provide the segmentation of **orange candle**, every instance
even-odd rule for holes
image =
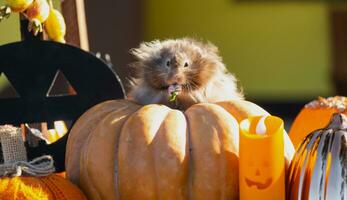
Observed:
[[[283,137],[284,131],[283,122],[280,118],[273,116],[256,116],[243,120],[240,124],[240,149],[239,153],[240,171],[239,175],[240,195],[240,200],[255,200],[253,199],[263,200],[268,199],[285,200],[285,171],[284,148],[284,142]]]

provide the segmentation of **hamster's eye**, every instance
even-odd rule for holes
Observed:
[[[184,65],[184,67],[188,67],[189,66],[188,62],[185,62]]]
[[[167,59],[166,66],[169,67],[171,63],[169,59],[168,61]]]

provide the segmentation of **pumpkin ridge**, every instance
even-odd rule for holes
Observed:
[[[157,191],[155,193],[156,198],[154,199],[160,199],[158,195],[159,194],[158,189],[159,191],[158,184],[157,185],[158,181],[157,179],[161,176],[158,173],[157,167],[155,160],[155,151],[153,146],[151,145],[150,146],[152,150],[152,154],[151,158],[153,163],[154,163],[153,168],[156,173],[156,176],[154,177],[155,181],[154,182],[155,186],[153,187],[155,187]],[[170,107],[166,114],[164,118],[163,116],[161,123],[160,121],[160,125],[159,125],[157,130],[155,132],[155,137],[154,135],[152,142],[150,143],[152,143],[154,139],[158,133],[162,126],[165,120],[169,114],[169,113],[173,111],[172,110]]]
[[[219,161],[219,164],[222,166],[224,166],[226,165],[226,153],[224,152],[219,155],[222,157]],[[220,144],[220,149],[226,148],[225,147],[225,145],[221,142],[219,141],[223,141],[222,134],[217,134],[218,139]],[[222,188],[221,189],[222,193],[221,191],[220,194],[221,198],[225,197],[225,190],[227,189],[225,185],[223,184]],[[222,176],[221,178],[225,180],[223,181],[227,181],[226,179],[226,175]],[[219,112],[221,112],[225,110],[221,108]],[[238,153],[237,151],[238,148],[232,150],[235,151]],[[223,172],[225,170],[225,166],[221,171]],[[217,114],[213,113],[215,117],[217,116],[215,115]],[[222,131],[223,130],[218,130],[218,132]],[[207,111],[209,111],[211,112],[208,108]],[[221,176],[221,173],[218,175]],[[219,108],[221,107],[219,106],[218,106]]]
[[[186,119],[187,125],[186,129],[187,137],[189,158],[188,167],[188,177],[186,185],[187,189],[188,189],[187,194],[187,198],[189,199],[193,199],[192,192],[191,193],[193,186],[193,176],[194,174],[192,173],[194,166],[192,151],[193,151],[192,146],[191,136],[190,131],[190,125],[189,120],[186,114],[187,109],[184,113],[185,121]]]
[[[65,178],[61,177],[57,175],[53,174],[48,176],[42,177],[38,179],[41,183],[47,187],[54,198],[54,199],[59,200],[68,200],[72,198],[73,197],[79,199],[83,198],[82,194],[78,189],[78,187],[69,182],[66,181]]]
[[[149,146],[149,151],[151,156],[149,158],[151,161],[147,163],[154,163],[153,149],[151,145],[161,125],[169,113],[171,109],[168,107],[164,105],[155,104],[151,104],[149,105],[144,106],[137,111],[132,114],[125,122],[122,127],[122,129],[120,133],[120,138],[119,142],[124,140],[121,139],[127,136],[124,135],[129,132],[125,132],[126,128],[130,124],[132,123],[134,119],[139,118],[141,119],[143,114],[148,112],[151,111],[153,112],[159,108],[162,108],[159,113],[161,114],[159,116],[160,124],[158,120],[154,129],[152,126],[152,129],[148,129],[149,132],[153,132],[154,133],[150,141],[147,141]],[[122,164],[119,163],[122,158],[120,155],[122,150],[123,149],[121,145],[120,146],[118,153],[118,164],[119,174],[118,179],[119,183],[118,186],[118,190],[121,191],[123,190],[120,183],[122,182],[122,172]],[[154,164],[151,166],[154,168],[149,169],[155,176],[151,178],[155,180],[156,180],[158,176],[156,169],[156,165]],[[156,191],[158,190],[158,186],[156,182],[157,181],[152,181],[153,187]],[[154,199],[158,199],[157,192],[155,192],[156,198]],[[136,123],[145,123],[143,122],[139,121]],[[125,180],[128,177],[124,177]],[[120,197],[122,198],[121,194]]]
[[[103,108],[103,107],[107,107],[110,103],[111,105],[117,102],[117,103],[122,101],[118,100],[108,100],[89,109],[77,120],[75,124],[80,124],[82,120],[83,119],[87,116],[95,112],[95,110],[99,110]],[[71,132],[79,132],[79,130],[80,129],[83,129],[84,126],[80,127],[77,127],[80,128],[77,130],[73,130],[76,129],[77,129],[76,126],[73,126],[69,135],[68,145],[69,144],[74,144],[77,137],[75,137],[75,134],[71,134]],[[66,153],[67,154],[71,153],[70,152],[70,148],[67,148]],[[109,109],[111,110],[106,110],[105,113],[113,112],[111,111],[114,109]],[[78,135],[77,133],[76,136]]]
[[[224,109],[214,104],[203,103],[205,104],[197,104],[192,106],[185,112],[188,119],[189,133],[192,139],[192,158],[193,165],[192,184],[192,188],[191,192],[192,198],[229,199],[238,199],[238,174],[235,170],[238,164],[236,160],[238,156],[238,152],[236,146],[238,146],[238,125],[237,120]],[[210,190],[208,185],[204,185],[206,181],[213,185],[221,185],[218,189]],[[206,163],[207,157],[208,160],[213,159],[213,161]],[[197,127],[199,120],[200,128]],[[217,150],[215,145],[218,145]]]
[[[48,188],[54,197],[55,199],[60,200],[68,200],[63,194],[62,196],[63,192],[58,186],[57,188],[56,182],[54,182],[51,180],[49,179],[52,177],[47,176],[49,177],[45,176],[47,177],[43,177],[39,179],[38,180],[44,185]]]
[[[155,181],[154,182],[155,186],[154,186],[157,191],[155,193],[156,198],[154,199],[160,199],[158,195],[158,180],[157,180],[159,176],[157,168],[157,165],[155,164],[153,165],[153,169],[156,173],[155,172],[156,176],[154,177]],[[157,130],[155,132],[155,136],[154,136],[152,141],[151,144],[158,133],[161,127],[166,118],[171,110],[170,107],[168,111],[165,116],[164,118],[163,116],[161,123],[160,121],[160,125],[159,125]],[[151,158],[153,163],[155,163],[155,159],[154,160],[155,154],[152,144],[151,146],[150,144],[150,146],[152,150],[152,154]]]
[[[115,177],[115,183],[116,183],[114,187],[116,191],[116,197],[120,198],[119,189],[119,185],[118,187],[119,181],[119,175],[118,160],[119,143],[121,135],[122,130],[124,126],[124,125],[129,118],[136,112],[141,108],[137,108],[136,111],[133,112],[126,116],[124,121],[121,127],[121,130],[118,135],[116,144],[115,149],[114,155],[115,159],[114,170],[116,176]]]
[[[91,172],[89,167],[93,165],[93,163],[91,163],[91,157],[88,155],[92,155],[91,154],[94,149],[90,148],[86,148],[90,146],[93,141],[94,137],[100,137],[101,132],[97,132],[97,130],[99,130],[101,126],[107,122],[107,120],[114,116],[122,113],[126,111],[127,110],[131,110],[131,108],[136,104],[130,103],[125,103],[121,102],[117,109],[111,111],[101,118],[94,127],[94,128],[88,136],[83,146],[85,149],[81,157],[81,164],[82,162],[81,168],[85,173],[83,174],[84,180],[89,180],[88,182],[91,186],[90,188],[89,186],[90,193],[93,193],[93,195],[97,195],[98,200],[99,199],[104,199],[99,195],[102,195],[98,192],[98,185],[95,185],[95,182],[90,180],[95,179],[91,176],[92,172]],[[125,115],[118,120],[119,121],[128,118],[133,112],[132,113],[124,114]],[[122,107],[120,109],[119,106],[120,106]]]
[[[188,166],[189,164],[190,158],[189,151],[188,134],[186,117],[182,111],[174,109],[170,109],[166,116],[165,116],[163,121],[160,124],[158,131],[156,131],[156,135],[154,138],[153,142],[156,142],[157,137],[162,137],[163,133],[162,132],[167,129],[166,126],[168,126],[168,122],[170,122],[170,118],[172,118],[172,116],[176,116],[174,117],[180,116],[184,119],[185,123],[185,136],[184,153],[183,157],[176,156],[175,158],[181,163],[181,167],[182,166],[186,165],[184,163],[188,162]],[[161,181],[157,179],[163,176],[159,175],[160,169],[157,168],[160,167],[160,161],[156,161],[155,157],[156,158],[158,158],[155,153],[158,146],[156,143],[153,143],[152,148],[152,153],[155,165],[154,166],[155,171],[157,175],[156,174],[156,179],[155,183],[157,183],[156,187],[158,191],[159,189],[158,184]],[[181,189],[179,193],[180,194],[186,198],[187,194],[187,184],[188,180],[186,177],[186,179],[182,185],[180,189]],[[173,146],[167,145],[167,149],[169,149],[170,153],[178,154],[183,152],[178,152],[173,149],[178,146]],[[156,198],[159,199],[163,199],[163,197],[159,196],[159,192],[156,193]],[[189,174],[189,168],[185,171]],[[170,132],[165,132],[168,133],[164,135],[170,135]]]
[[[100,122],[98,119],[96,126],[93,126],[84,143],[82,146],[83,151],[80,157],[81,170],[79,171],[85,171],[84,176],[86,176],[87,177],[83,179],[91,180],[89,173],[89,171],[86,164],[83,163],[89,161],[88,158],[85,158],[88,153],[90,152],[89,148],[85,148],[87,147],[91,140],[91,138],[98,125]],[[92,181],[88,181],[89,183],[92,187],[88,187],[90,188],[88,189],[93,191],[91,192],[95,195],[97,195],[97,199],[99,199],[101,200],[100,194],[97,192],[96,191],[94,183]],[[111,113],[112,111],[104,115],[104,117]]]
[[[67,178],[75,183],[75,184],[80,185],[79,181],[80,173],[80,158],[82,153],[83,145],[85,144],[85,140],[94,128],[93,123],[100,121],[106,114],[111,112],[116,109],[117,109],[117,105],[127,103],[127,101],[123,100],[110,100],[99,104],[91,108],[80,117],[75,123],[71,129],[68,139],[66,147],[66,151],[65,164],[67,173],[66,174]]]
[[[119,172],[118,163],[119,157],[118,159],[119,143],[121,135],[122,130],[118,134],[116,145],[115,143],[115,145],[114,160],[115,158],[114,171],[114,177],[115,182],[114,187],[117,199],[120,198],[119,189],[119,185],[118,187],[119,181]],[[123,129],[124,125],[126,122],[134,112],[133,112],[127,116],[121,127],[121,129]],[[141,108],[139,108],[135,111],[136,112]]]

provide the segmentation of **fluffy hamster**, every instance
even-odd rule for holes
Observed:
[[[166,105],[173,108],[184,110],[194,104],[202,102],[213,102],[224,101],[234,99],[243,99],[243,94],[238,90],[235,77],[228,72],[218,53],[218,48],[210,43],[205,43],[189,38],[173,39],[161,41],[157,40],[150,42],[144,42],[137,48],[130,50],[131,54],[135,56],[136,61],[130,65],[136,69],[138,77],[133,82],[132,89],[128,97],[143,105],[147,104],[158,103]],[[177,88],[179,88],[177,98],[174,102],[169,101],[170,97],[168,90],[173,85]]]

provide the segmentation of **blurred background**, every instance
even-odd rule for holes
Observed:
[[[90,51],[110,54],[112,62],[122,80],[131,75],[126,65],[133,60],[128,53],[129,49],[137,46],[142,41],[150,41],[156,39],[178,38],[187,36],[210,41],[219,47],[221,55],[229,70],[236,75],[247,99],[260,104],[274,113],[286,117],[291,120],[305,103],[319,96],[325,97],[337,94],[346,95],[347,59],[347,9],[343,3],[320,0],[252,0],[177,0],[173,1],[153,0],[142,1],[138,0],[102,0],[96,1],[84,0],[89,46]],[[18,15],[14,15],[0,23],[0,45],[20,40]],[[0,79],[0,91],[7,87]],[[0,0],[0,5],[4,4],[4,0]],[[55,5],[59,5],[60,1],[55,1]]]

